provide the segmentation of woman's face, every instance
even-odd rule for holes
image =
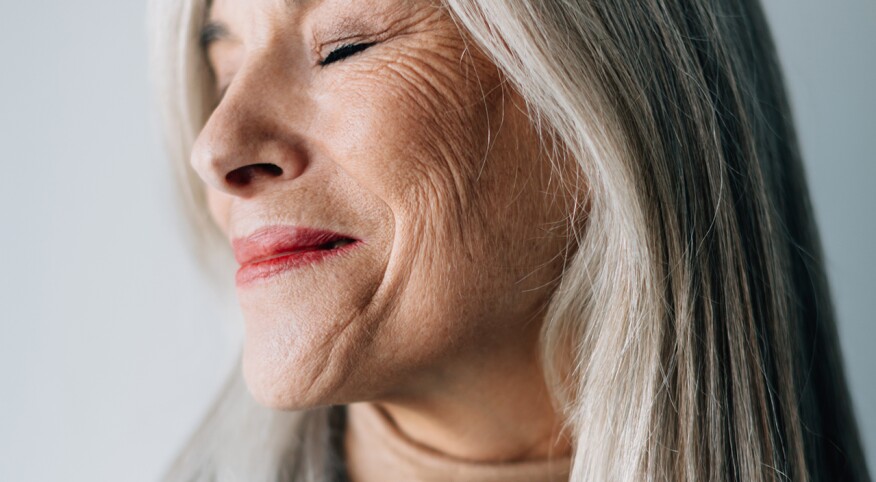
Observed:
[[[266,406],[287,409],[426,393],[487,368],[532,362],[544,304],[562,271],[568,206],[525,114],[522,101],[502,80],[498,70],[472,45],[468,45],[445,10],[425,0],[216,0],[208,17],[225,28],[212,28],[207,53],[221,99],[196,141],[191,162],[208,186],[209,210],[245,265],[237,275],[237,292],[245,320],[244,375],[252,394]],[[352,241],[292,255],[288,240],[300,227],[338,233]]]

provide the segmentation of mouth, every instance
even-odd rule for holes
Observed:
[[[289,226],[269,226],[261,229],[244,238],[239,238],[232,241],[235,257],[240,266],[236,276],[237,285],[242,286],[277,275],[289,270],[316,263],[326,258],[349,250],[362,243],[361,241],[348,235],[318,229]]]

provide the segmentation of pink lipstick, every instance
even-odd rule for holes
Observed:
[[[236,282],[239,287],[258,280],[268,278],[285,271],[313,263],[348,250],[359,244],[359,240],[347,235],[318,229],[289,226],[266,226],[243,238],[235,238],[232,243],[235,258],[240,265],[236,275]]]

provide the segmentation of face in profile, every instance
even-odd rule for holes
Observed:
[[[191,163],[207,185],[210,214],[228,238],[242,267],[237,274],[237,292],[245,321],[244,376],[255,399],[268,406],[283,409],[425,394],[488,370],[495,376],[535,362],[535,350],[542,311],[563,268],[568,205],[519,98],[488,59],[463,37],[446,11],[431,2],[412,0],[321,0],[292,5],[276,0],[214,0],[207,57],[215,75],[217,104],[195,144]]]

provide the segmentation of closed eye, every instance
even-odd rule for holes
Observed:
[[[319,62],[319,66],[324,66],[351,56],[361,51],[362,51],[375,44],[375,42],[370,43],[352,44],[345,45],[333,51],[323,60]]]

